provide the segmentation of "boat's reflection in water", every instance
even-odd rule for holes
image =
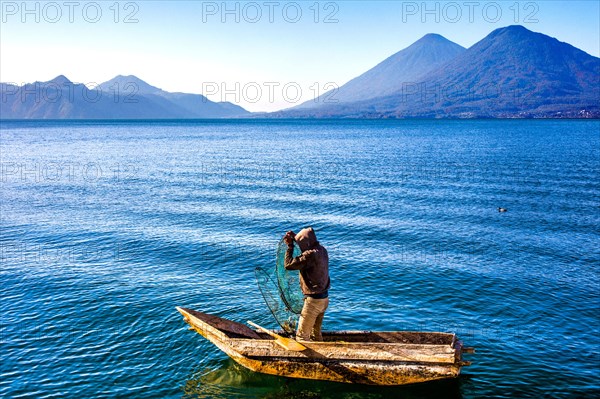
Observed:
[[[291,399],[376,399],[399,398],[413,399],[438,398],[458,399],[462,398],[461,386],[468,383],[466,376],[454,379],[397,387],[382,387],[286,378],[253,372],[239,365],[229,358],[216,365],[216,369],[199,371],[192,375],[183,388],[185,398],[218,399],[232,398]]]

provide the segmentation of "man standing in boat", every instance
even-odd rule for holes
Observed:
[[[321,327],[324,315],[329,303],[328,294],[330,283],[328,268],[328,252],[318,241],[312,227],[308,227],[296,234],[292,231],[288,231],[284,237],[284,240],[288,246],[285,257],[284,267],[288,270],[299,270],[301,289],[304,295],[304,302],[299,322],[296,338],[300,341],[308,341],[312,338],[317,341],[322,341]],[[300,256],[293,258],[294,241],[297,242],[302,252]]]

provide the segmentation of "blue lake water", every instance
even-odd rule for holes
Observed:
[[[591,398],[600,396],[600,121],[278,121],[132,122],[1,122],[1,145],[0,398],[111,397],[204,398]],[[255,284],[254,267],[274,265],[276,244],[285,231],[311,225],[330,254],[332,289],[324,329],[453,331],[477,352],[459,380],[388,389],[263,376],[243,369],[199,335],[189,330],[174,306],[184,306],[243,322],[249,319],[268,327],[277,327]]]

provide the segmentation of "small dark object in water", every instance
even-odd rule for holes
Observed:
[[[498,212],[506,212],[509,210],[506,208],[498,207]]]

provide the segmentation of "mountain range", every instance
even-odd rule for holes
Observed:
[[[250,113],[241,107],[228,102],[212,102],[200,94],[170,93],[153,86],[134,76],[118,76],[91,89],[85,85],[71,82],[66,76],[61,75],[47,82],[36,82],[20,86],[4,83],[0,84],[1,105],[0,110],[0,118],[5,119],[170,119],[227,118],[246,116]]]
[[[526,117],[600,117],[600,59],[553,38],[516,25],[498,29],[468,49],[464,49],[439,35],[427,35],[409,47],[397,53],[360,76],[341,86],[337,92],[327,93],[313,101],[270,115],[278,117],[429,118],[455,117],[495,118]],[[400,66],[411,64],[410,68],[403,70]]]
[[[200,94],[170,93],[150,85],[134,76],[118,76],[93,89],[70,81],[62,75],[48,82],[37,82],[20,86],[1,82],[0,119],[146,119],[263,117],[284,118],[518,118],[541,117],[600,118],[600,59],[549,36],[516,25],[498,29],[467,49],[437,34],[428,34],[410,46],[389,57],[344,85],[315,99],[282,111],[252,114],[240,107],[228,102],[212,102]]]

